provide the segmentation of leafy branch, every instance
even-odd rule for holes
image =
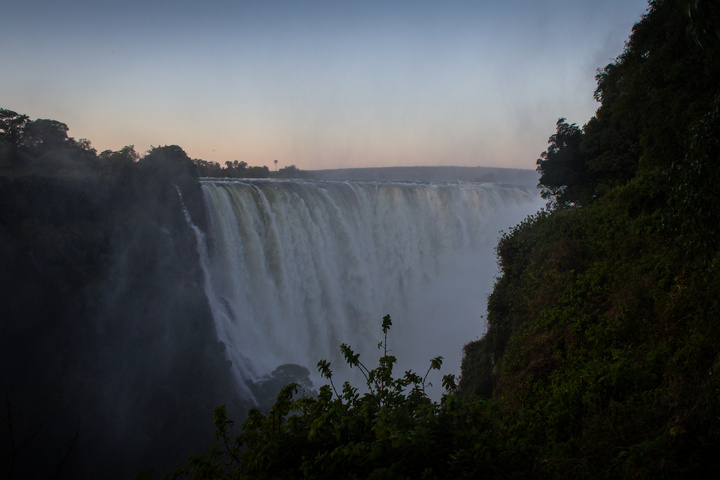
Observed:
[[[393,322],[387,314],[382,321],[383,340],[377,346],[383,352],[377,366],[371,369],[361,362],[359,354],[346,344],[341,344],[340,349],[348,366],[359,369],[365,378],[366,393],[361,395],[358,388],[345,381],[340,391],[335,386],[330,363],[322,359],[317,365],[318,371],[330,383],[321,387],[316,397],[297,396],[298,384],[286,385],[278,395],[275,405],[265,414],[257,409],[250,410],[239,435],[235,436],[225,406],[216,407],[214,414],[216,444],[206,454],[191,457],[188,465],[176,472],[174,478],[210,479],[281,478],[296,475],[299,470],[307,478],[365,478],[374,474],[392,478],[399,476],[421,478],[431,472],[446,472],[451,452],[458,448],[452,442],[456,437],[440,434],[446,431],[457,431],[458,413],[460,402],[453,394],[455,390],[455,377],[449,374],[442,378],[446,393],[439,404],[430,400],[425,392],[430,372],[441,368],[442,357],[432,358],[424,377],[407,370],[402,377],[393,377],[393,369],[398,360],[388,350],[388,334]],[[440,445],[441,439],[452,440],[449,445]]]

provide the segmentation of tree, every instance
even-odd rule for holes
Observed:
[[[226,167],[225,172],[225,176],[230,177],[243,177],[246,170],[248,166],[247,162],[243,161],[234,160],[234,161],[225,161]]]
[[[8,145],[16,148],[20,146],[23,134],[23,130],[29,118],[27,115],[22,115],[8,109],[0,108],[0,146]]]
[[[538,185],[542,187],[541,194],[543,198],[549,199],[558,206],[583,204],[589,200],[591,196],[589,179],[587,173],[587,166],[580,147],[583,140],[583,131],[575,124],[568,124],[565,118],[560,118],[557,122],[557,131],[549,139],[549,148],[541,154],[541,158],[537,160],[537,170],[541,175]]]
[[[90,140],[86,138],[81,138],[75,142],[75,146],[76,146],[81,150],[84,152],[89,153],[93,155],[97,155],[97,151],[94,147],[93,148]]]
[[[13,111],[2,108],[0,111],[0,165],[6,165],[12,168],[16,168],[23,163],[23,158],[19,150],[23,140],[23,131],[28,121],[28,116],[19,114]]]
[[[56,148],[66,143],[69,139],[68,134],[69,127],[64,123],[54,120],[42,119],[38,119],[26,123],[23,130],[24,136],[24,142],[26,146],[47,149]]]
[[[130,164],[136,162],[139,158],[139,154],[135,150],[133,145],[128,145],[117,151],[107,150],[100,153],[99,158],[106,161]]]
[[[275,176],[279,178],[302,178],[306,176],[306,172],[299,169],[294,165],[289,165],[275,172]]]

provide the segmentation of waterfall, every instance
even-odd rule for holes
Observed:
[[[399,360],[399,369],[425,370],[430,357],[445,356],[444,373],[459,373],[462,345],[481,336],[485,327],[481,317],[497,270],[493,251],[500,229],[507,228],[542,206],[537,193],[532,189],[502,184],[244,180],[203,179],[202,188],[208,219],[208,245],[200,245],[206,289],[219,340],[223,342],[242,394],[252,399],[252,384],[263,381],[280,364],[298,364],[314,372],[319,359],[331,360],[334,371],[343,370],[338,345],[348,342],[369,366],[377,356],[381,317],[389,313],[393,319],[389,347]]]

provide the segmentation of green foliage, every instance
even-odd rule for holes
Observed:
[[[615,61],[598,70],[595,97],[601,104],[596,113],[581,130],[559,119],[556,134],[550,137],[549,148],[537,162],[544,196],[555,200],[560,207],[566,204],[585,204],[602,196],[611,189],[625,184],[637,175],[655,169],[667,172],[667,179],[657,179],[684,190],[683,184],[688,180],[686,172],[699,170],[697,166],[690,166],[709,145],[698,143],[698,121],[711,115],[717,94],[717,80],[720,76],[720,44],[717,25],[718,11],[717,2],[697,0],[689,1],[652,1],[650,8],[642,20],[636,24],[623,52]],[[692,143],[697,154],[688,157],[687,147]]]
[[[541,176],[539,182],[542,187],[541,194],[543,198],[550,199],[559,206],[584,203],[589,196],[589,181],[587,177],[587,166],[580,149],[583,138],[583,131],[576,125],[567,123],[564,118],[560,118],[557,123],[557,131],[549,139],[549,148],[541,154],[541,158],[537,160],[537,169]]]
[[[637,209],[632,200],[645,196],[646,179],[638,178],[583,209],[560,210],[530,218],[501,239],[498,249],[504,274],[497,283],[488,304],[489,333],[481,340],[466,346],[461,390],[491,396],[506,413],[502,434],[493,441],[506,450],[513,443],[532,460],[532,470],[551,477],[650,477],[691,478],[718,466],[710,451],[720,443],[720,423],[713,413],[720,397],[714,366],[720,364],[719,342],[718,317],[720,292],[717,282],[698,261],[688,261],[682,245],[662,226],[660,214]]]
[[[669,220],[675,225],[687,243],[689,254],[702,255],[706,260],[718,249],[720,209],[717,192],[720,184],[720,94],[710,106],[708,113],[701,117],[690,129],[691,135],[688,148],[682,161],[674,162],[670,167],[667,174],[672,180],[672,189],[670,197],[671,209]]]
[[[218,407],[214,413],[216,444],[204,455],[191,457],[187,466],[176,472],[175,478],[359,478],[455,478],[467,468],[465,461],[482,453],[478,443],[476,424],[469,422],[469,416],[478,414],[482,401],[468,399],[463,400],[454,395],[455,381],[451,374],[442,378],[446,391],[439,403],[431,401],[425,393],[428,375],[433,370],[440,370],[442,357],[432,359],[424,378],[408,370],[397,378],[392,372],[397,359],[387,352],[387,336],[392,323],[389,315],[382,320],[383,341],[377,344],[382,353],[376,368],[368,369],[349,345],[344,344],[340,347],[348,365],[361,371],[366,379],[365,393],[345,382],[340,390],[336,388],[329,362],[323,360],[318,363],[318,370],[330,383],[321,387],[316,398],[297,396],[297,384],[291,384],[282,389],[274,406],[265,414],[256,409],[250,411],[239,434],[235,434],[224,407]]]

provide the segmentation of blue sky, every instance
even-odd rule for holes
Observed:
[[[152,146],[178,144],[192,157],[215,161],[241,160],[253,165],[294,165],[302,169],[405,165],[478,165],[533,168],[560,116],[582,126],[598,108],[593,98],[595,72],[616,57],[647,6],[646,0],[365,1],[351,0],[319,1],[207,1],[0,0],[0,106],[37,118],[49,118],[68,123],[71,137],[88,138],[99,151],[134,144],[140,154]]]

